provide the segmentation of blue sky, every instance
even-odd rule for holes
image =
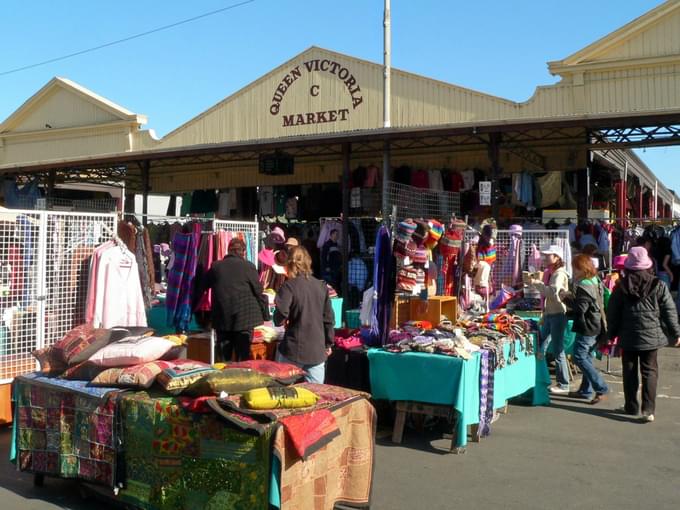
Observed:
[[[148,127],[163,135],[310,46],[314,45],[381,63],[382,59],[382,0],[256,0],[250,4],[162,32],[71,59],[0,77],[0,118],[4,119],[53,76],[64,76],[133,111],[149,116]],[[472,3],[464,0],[392,0],[393,67],[518,101],[528,100],[536,86],[557,81],[548,72],[546,62],[563,58],[661,4],[662,0],[486,0]],[[66,2],[5,0],[0,30],[6,43],[0,63],[0,72],[71,53],[234,4],[240,0],[205,0],[200,2],[119,0],[112,2],[73,0]],[[666,185],[680,191],[680,148],[647,149],[641,156]]]

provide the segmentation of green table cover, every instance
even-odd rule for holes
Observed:
[[[395,401],[412,401],[443,405],[452,405],[459,414],[457,433],[457,446],[462,447],[467,444],[467,426],[479,423],[480,354],[476,352],[470,360],[436,354],[410,352],[397,354],[377,349],[370,349],[368,353],[372,394],[374,398]],[[544,360],[537,360],[534,355],[528,355],[520,349],[517,343],[517,362],[495,371],[494,390],[494,403],[496,408],[503,407],[507,399],[523,394],[533,388],[532,405],[549,405],[548,387],[550,380],[547,366]],[[506,358],[511,346],[506,344],[505,350]]]

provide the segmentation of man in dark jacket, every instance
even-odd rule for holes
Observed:
[[[626,275],[615,289],[609,301],[607,313],[610,338],[618,337],[622,353],[623,377],[625,401],[624,413],[637,415],[640,410],[637,394],[638,388],[638,363],[642,377],[642,419],[645,423],[654,421],[655,404],[658,373],[657,353],[659,348],[668,345],[668,338],[672,339],[676,347],[680,345],[680,327],[676,308],[668,288],[650,272],[653,263],[644,247],[632,247],[625,263]]]
[[[253,328],[269,319],[268,303],[263,294],[263,289],[259,281],[257,271],[254,265],[245,259],[246,249],[244,242],[239,239],[233,239],[229,245],[228,254],[224,259],[213,264],[206,276],[205,287],[212,289],[212,324],[217,334],[218,352],[224,361],[231,361],[234,350],[238,361],[249,359]]]

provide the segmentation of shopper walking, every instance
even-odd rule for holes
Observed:
[[[576,334],[573,353],[574,360],[582,373],[582,380],[578,391],[569,393],[570,397],[590,400],[590,404],[596,404],[606,399],[609,389],[602,376],[594,366],[592,352],[596,345],[598,337],[603,331],[606,319],[603,315],[604,287],[598,276],[590,254],[579,254],[572,260],[573,276],[573,292],[563,292],[560,297],[570,310],[568,316],[573,319],[572,331]]]
[[[549,345],[552,344],[552,351],[556,364],[556,377],[557,385],[549,389],[552,394],[569,394],[569,368],[564,349],[564,335],[567,325],[566,307],[559,296],[562,291],[568,291],[569,277],[563,262],[564,255],[562,247],[557,245],[551,245],[540,252],[544,257],[546,267],[542,281],[535,279],[531,282],[541,293],[545,299],[544,308],[540,333],[542,343],[540,347],[540,354],[545,356]]]
[[[284,324],[286,329],[283,341],[279,344],[276,361],[291,363],[307,371],[306,381],[323,384],[325,376],[325,363],[334,340],[334,316],[326,284],[312,276],[311,257],[304,247],[291,247],[287,264],[288,279],[279,290],[276,297],[276,308],[274,319],[276,324]]]
[[[230,242],[227,255],[223,260],[215,262],[206,275],[204,287],[212,289],[212,324],[217,336],[217,348],[216,358],[226,362],[231,361],[234,351],[238,362],[249,359],[253,328],[269,319],[268,303],[263,294],[263,288],[259,281],[257,271],[254,265],[246,260],[246,245],[241,239],[235,239]]]
[[[632,247],[624,264],[625,274],[620,285],[616,286],[610,298],[607,313],[610,338],[618,337],[622,352],[623,378],[625,405],[622,411],[631,415],[636,415],[641,411],[641,421],[652,422],[655,418],[655,407],[658,373],[657,353],[658,349],[668,344],[668,339],[672,338],[676,347],[680,347],[680,328],[676,309],[669,290],[653,273],[653,262],[644,247]],[[638,399],[639,371],[642,379],[642,398],[641,407]]]

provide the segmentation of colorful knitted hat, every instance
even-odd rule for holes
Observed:
[[[422,269],[417,269],[415,270],[416,276],[416,283],[420,285],[422,289],[425,285],[426,277],[425,271]]]
[[[422,220],[418,220],[414,223],[416,223],[416,228],[412,235],[412,238],[418,246],[422,246],[426,238],[428,237],[429,227],[428,223]]]
[[[410,240],[413,234],[416,229],[416,224],[411,219],[407,219],[397,224],[396,235],[396,239],[406,242]]]
[[[425,240],[425,247],[431,250],[435,248],[439,242],[444,232],[444,227],[441,223],[436,220],[429,220],[429,230],[427,238]]]
[[[427,263],[428,259],[427,251],[424,247],[421,247],[417,248],[415,253],[413,256],[413,261],[414,265],[418,265],[423,266]]]
[[[406,267],[399,270],[397,276],[397,290],[408,292],[412,292],[417,284],[417,275],[415,271],[410,267]]]
[[[477,254],[479,260],[487,263],[491,265],[495,263],[497,258],[496,249],[494,245],[489,246],[485,248],[482,248],[480,243],[480,247],[478,247]]]

